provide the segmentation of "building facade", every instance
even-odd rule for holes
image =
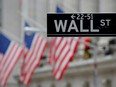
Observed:
[[[58,5],[63,9],[65,13],[76,12],[101,12],[99,13],[106,12],[116,12],[116,0],[8,0],[0,0],[0,30],[13,40],[14,40],[21,44],[23,39],[23,26],[24,20],[28,21],[29,22],[31,26],[38,28],[40,30],[44,28],[45,30],[47,25],[46,23],[47,19],[47,13],[51,12],[54,13],[56,12],[56,6]],[[74,61],[72,61],[62,80],[59,81],[55,80],[51,73],[51,66],[50,66],[46,63],[46,59],[42,67],[38,67],[33,76],[31,82],[30,87],[63,87],[94,87],[94,76],[93,72],[94,68],[94,59],[92,58],[85,60],[81,57],[82,58],[78,58],[78,56],[75,56]],[[116,87],[116,54],[114,53],[115,54],[108,56],[103,55],[105,54],[97,55],[97,64],[98,70],[97,83],[97,87]],[[13,72],[8,82],[7,87],[22,87],[18,77],[20,73],[21,60],[20,60]],[[115,38],[113,37],[107,37],[109,38],[104,37],[100,37],[99,41],[98,46],[108,46],[108,42],[111,38]],[[44,38],[48,39],[45,34],[40,33]],[[49,50],[49,46],[45,53],[45,55],[47,55]]]

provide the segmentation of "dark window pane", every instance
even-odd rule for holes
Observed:
[[[52,85],[51,83],[51,87],[55,87],[55,86],[54,82]]]
[[[104,86],[105,87],[112,87],[112,80],[110,79],[106,79],[103,84]]]
[[[68,82],[66,86],[67,87],[71,87],[71,83]]]
[[[86,81],[85,83],[84,81],[83,87],[90,87],[90,85],[88,81]]]

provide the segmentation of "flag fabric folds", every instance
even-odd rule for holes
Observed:
[[[53,68],[52,72],[55,78],[59,80],[61,79],[64,73],[68,67],[70,60],[71,60],[73,59],[77,48],[79,43],[78,40],[80,39],[77,37],[74,38],[70,37],[66,38],[60,37],[54,37],[51,39],[50,48],[49,59],[50,65],[51,63]]]
[[[25,47],[24,51],[25,51],[24,54],[24,55],[21,71],[21,78],[22,82],[26,85],[29,85],[32,75],[37,67],[39,66],[41,60],[47,44],[47,41],[43,39],[40,35],[34,33],[28,32],[26,32],[25,35]],[[25,24],[25,27],[31,27],[27,24]],[[26,52],[25,50],[26,49]]]
[[[57,4],[56,9],[56,13],[64,13],[64,12]]]
[[[0,53],[1,57],[0,68],[0,84],[2,87],[6,87],[4,86],[6,85],[9,78],[13,70],[21,56],[22,52],[22,47],[18,45],[18,44],[13,41],[12,41],[4,35],[5,34],[0,33]]]
[[[51,39],[50,46],[49,61],[49,62],[52,66],[53,68],[52,72],[55,78],[59,80],[61,79],[64,73],[68,67],[70,61],[73,59],[79,44],[80,37],[63,37],[65,38],[61,37],[54,37]],[[64,13],[64,11],[58,6],[56,6],[56,13]]]

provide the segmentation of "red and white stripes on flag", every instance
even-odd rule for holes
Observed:
[[[22,72],[22,77],[21,75],[22,79],[22,80],[25,85],[29,85],[32,75],[37,67],[39,66],[41,60],[47,44],[47,41],[43,39],[40,35],[36,34],[35,33],[33,40],[32,41],[31,48],[28,50],[26,55],[24,59],[23,58],[22,70],[21,74]]]
[[[82,38],[80,37],[68,37],[67,39],[70,46],[70,49],[73,53],[74,55],[76,53],[80,42],[78,41]]]
[[[5,54],[4,56],[3,54],[3,56],[0,63],[0,84],[2,87],[6,87],[5,86],[13,70],[21,56],[22,52],[22,47],[17,44],[16,43],[12,41],[9,46]]]
[[[78,43],[80,43],[76,40],[80,39],[75,37],[75,38],[70,37],[66,38],[58,37],[53,37],[50,44],[51,44],[50,49],[49,57],[50,59],[49,63],[51,63],[53,67],[53,71],[52,72],[55,78],[59,80],[61,79],[63,74],[67,68],[69,64],[70,60],[72,60],[72,57],[73,59],[75,53],[78,46]]]

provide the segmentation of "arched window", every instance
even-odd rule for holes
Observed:
[[[90,83],[87,81],[85,81],[83,85],[83,87],[90,87]]]
[[[68,82],[66,85],[66,87],[71,87],[71,83]]]
[[[36,87],[42,87],[40,84]]]
[[[110,79],[105,79],[103,82],[103,87],[112,87],[112,80]]]
[[[51,83],[51,87],[55,87],[55,86],[54,82],[52,85]]]

